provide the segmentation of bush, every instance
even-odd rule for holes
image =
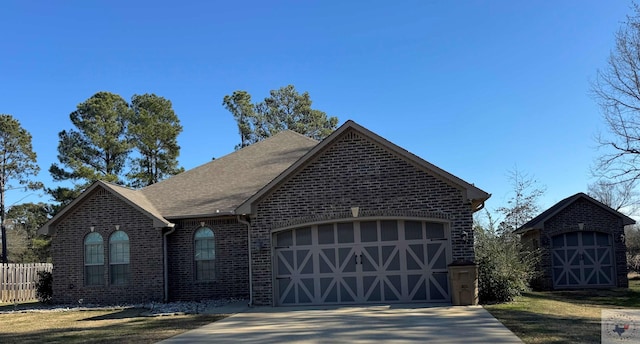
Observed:
[[[640,254],[636,255],[632,255],[631,253],[627,252],[626,256],[627,258],[627,264],[628,272],[633,272],[640,273]]]
[[[530,282],[537,274],[535,268],[539,258],[538,251],[524,251],[519,236],[507,232],[500,234],[479,227],[475,228],[476,249],[476,260],[479,270],[478,282],[479,286],[479,303],[495,303],[512,301],[515,297],[528,290]]]
[[[636,226],[631,227],[627,227],[625,230],[625,236],[624,238],[627,250],[627,267],[630,272],[635,272],[640,273],[640,229]]]
[[[52,286],[52,281],[53,277],[51,272],[45,271],[38,271],[38,280],[36,283],[36,294],[39,301],[46,303],[50,302],[53,295]]]

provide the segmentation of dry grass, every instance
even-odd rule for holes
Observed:
[[[619,308],[640,308],[640,280],[630,280],[630,289],[588,290],[579,291],[535,292],[527,293],[510,303],[495,305],[488,305],[484,307],[526,343],[600,343],[601,335],[601,329],[600,322],[602,309]]]
[[[83,343],[87,342],[96,343],[153,343],[224,318],[222,315],[177,315],[153,317],[140,316],[144,309],[129,308],[127,309],[31,312],[20,312],[0,314],[0,343]]]

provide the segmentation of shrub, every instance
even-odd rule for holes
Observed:
[[[627,252],[626,256],[627,258],[627,267],[629,272],[633,272],[640,273],[640,254],[636,255],[632,255],[631,253]]]
[[[625,236],[624,238],[626,246],[627,251],[627,267],[630,272],[635,272],[640,273],[640,229],[636,226],[625,228]]]
[[[52,286],[52,281],[53,277],[51,272],[45,271],[38,271],[38,280],[36,283],[36,294],[39,301],[46,303],[50,302],[53,295]]]
[[[529,283],[537,274],[535,268],[539,258],[538,252],[524,250],[519,237],[514,234],[507,232],[500,234],[477,226],[475,230],[476,260],[479,270],[478,282],[479,286],[479,300],[481,304],[512,301],[517,296],[529,289]]]

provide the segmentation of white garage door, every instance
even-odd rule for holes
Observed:
[[[450,260],[448,230],[444,223],[421,221],[395,220],[366,221],[322,224],[275,233],[274,264],[276,305],[304,305],[427,302],[450,302],[447,264]]]
[[[574,232],[563,234],[553,237],[552,242],[552,258],[554,287],[559,288],[582,287],[611,286],[615,285],[614,276],[614,269],[612,255],[611,235],[605,233],[586,231],[588,232]]]

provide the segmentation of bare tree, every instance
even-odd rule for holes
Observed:
[[[501,232],[514,231],[537,215],[540,211],[538,200],[546,191],[546,187],[538,183],[533,176],[519,170],[517,166],[508,172],[508,177],[512,190],[512,194],[506,205],[498,208],[497,212],[503,216],[503,220],[498,227]]]
[[[596,161],[593,171],[596,176],[617,182],[627,182],[640,179],[640,7],[635,3],[633,15],[628,16],[626,21],[615,35],[615,45],[609,57],[606,68],[597,72],[597,76],[591,85],[591,93],[600,106],[607,129],[608,135],[600,135],[596,138],[604,152]]]
[[[635,180],[620,182],[612,182],[604,180],[598,180],[597,182],[588,185],[588,189],[587,193],[592,197],[617,211],[621,211],[629,215],[634,215],[637,211],[640,204],[639,195],[635,190],[637,184]]]

